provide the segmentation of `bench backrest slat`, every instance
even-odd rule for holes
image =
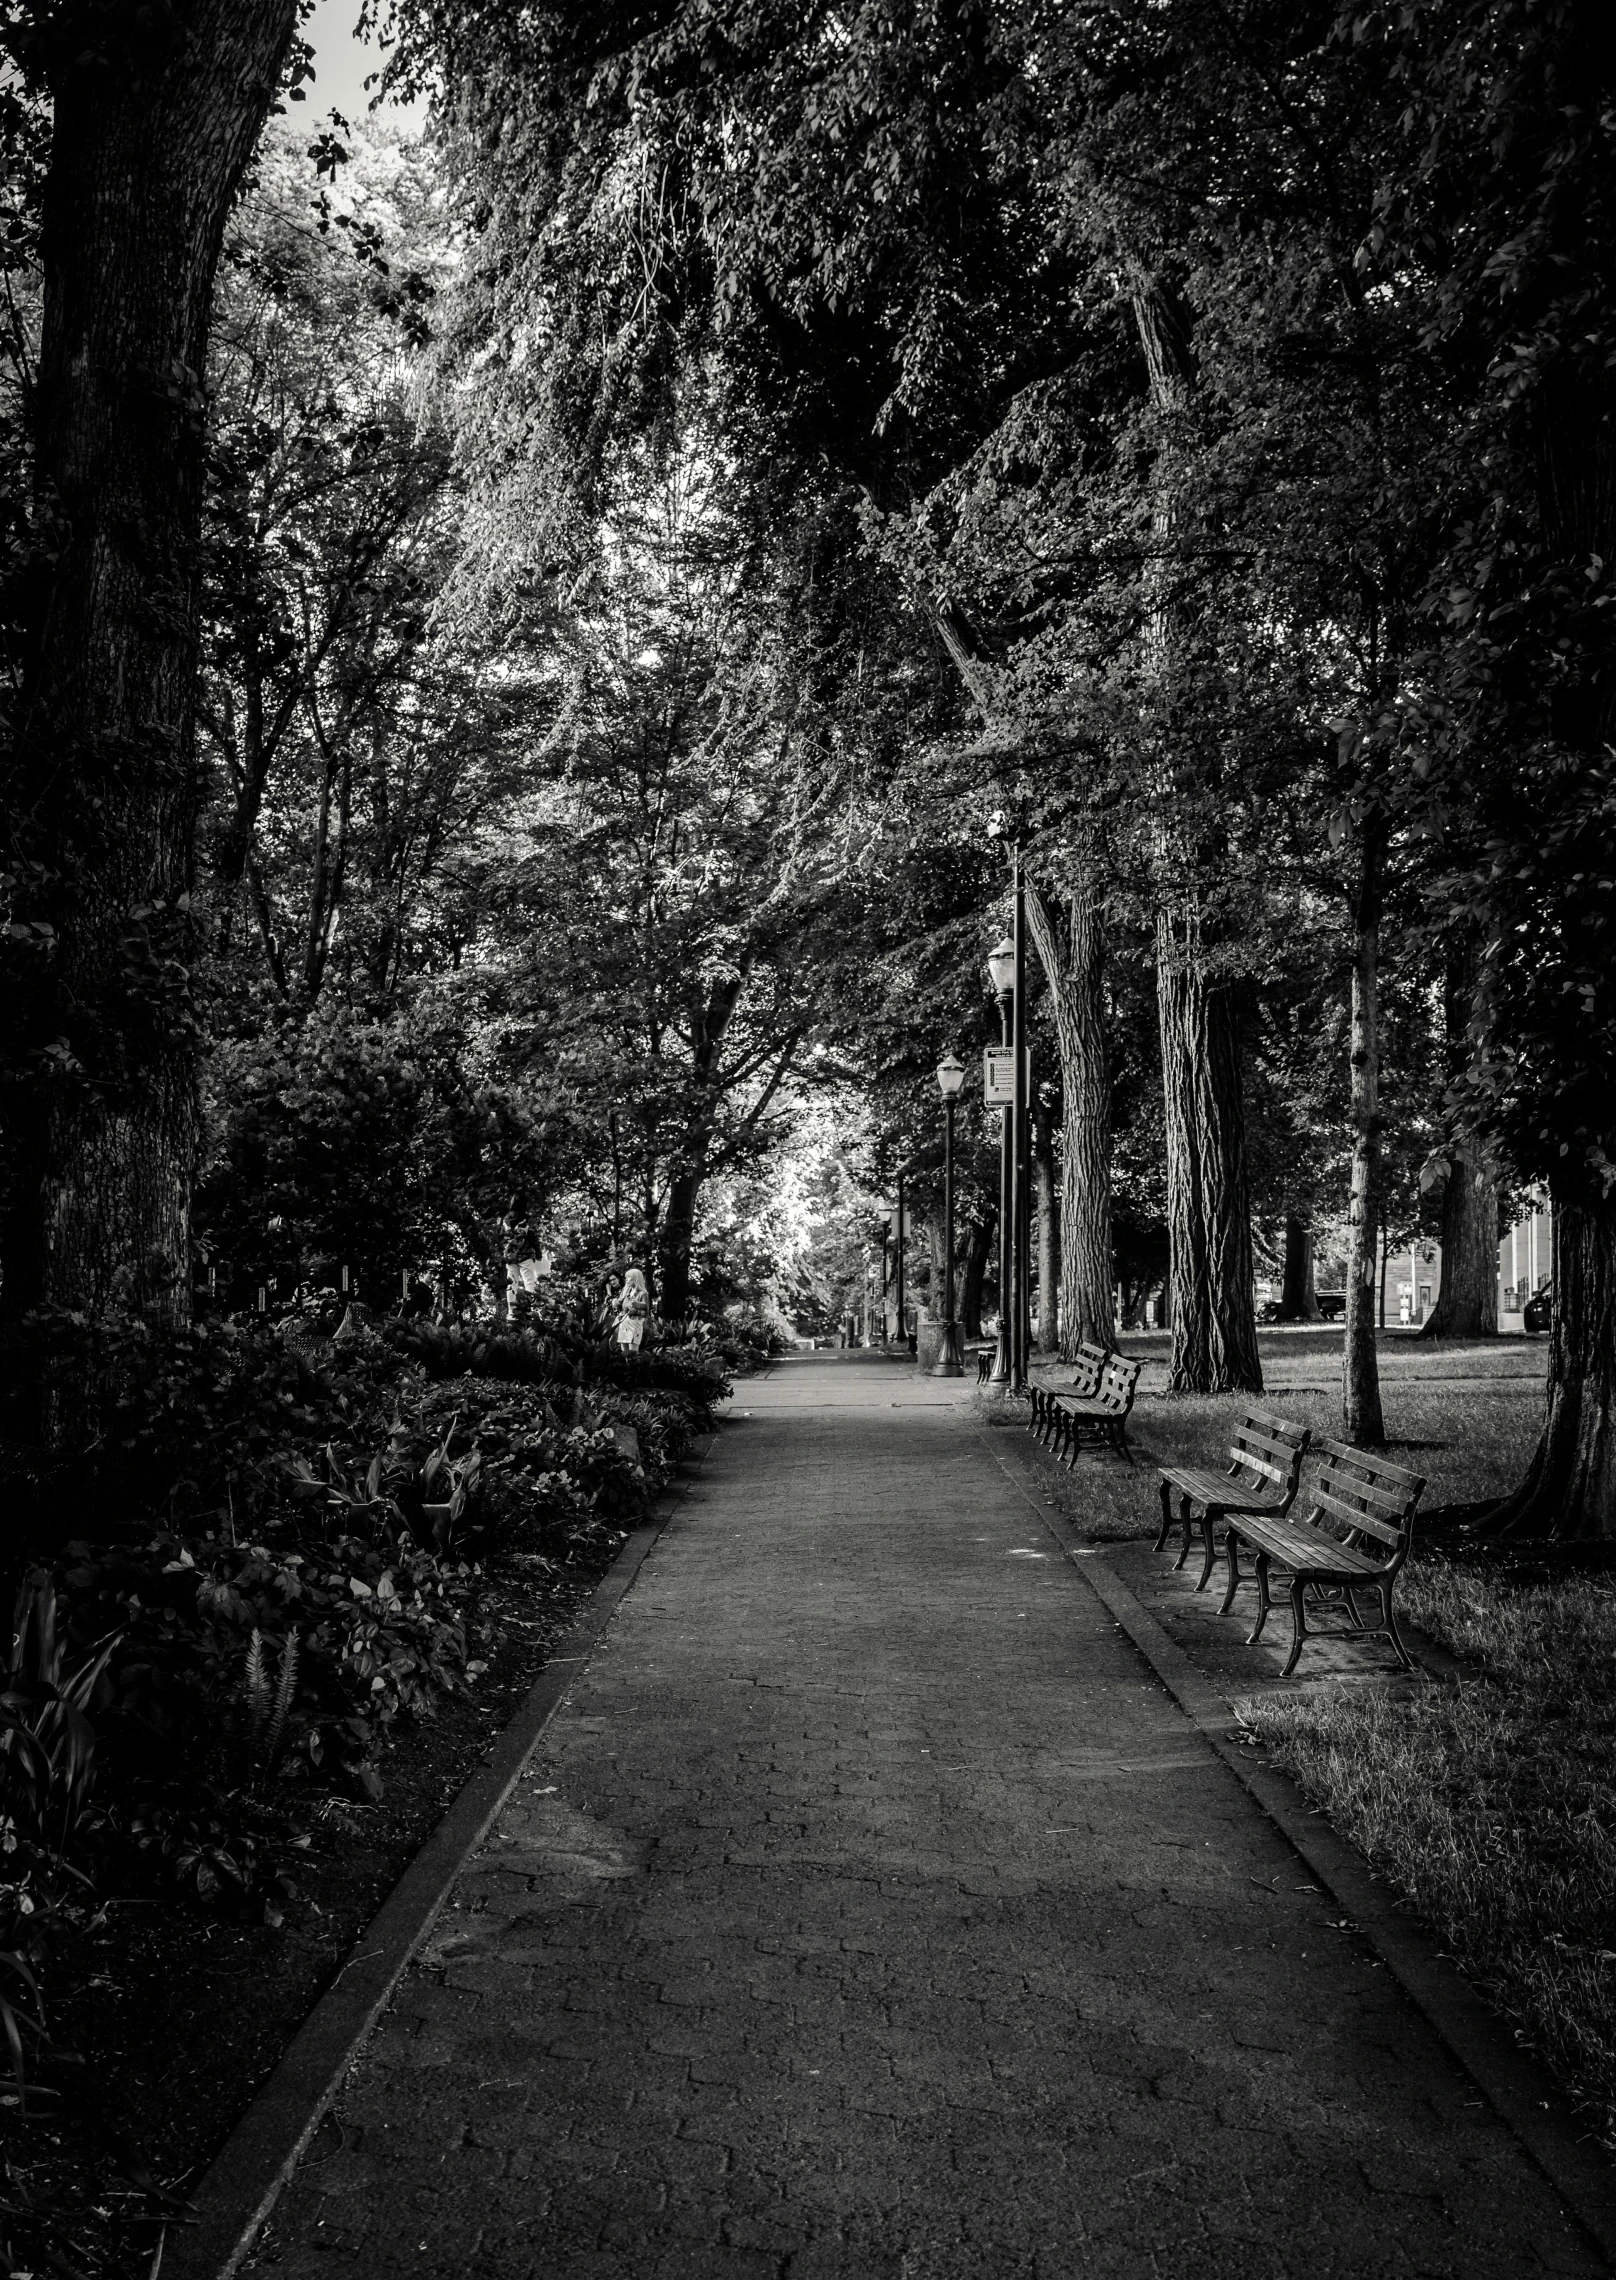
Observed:
[[[1291,1465],[1277,1463],[1269,1456],[1244,1449],[1232,1448],[1230,1453],[1243,1469],[1259,1474],[1280,1485],[1289,1484]]]
[[[1294,1499],[1303,1456],[1312,1437],[1309,1428],[1267,1413],[1250,1411],[1239,1418],[1229,1452],[1231,1474],[1250,1473],[1270,1481],[1284,1492],[1286,1506]]]
[[[1096,1398],[1106,1408],[1114,1414],[1125,1414],[1143,1365],[1139,1362],[1115,1353],[1106,1363]]]
[[[1078,1345],[1071,1357],[1074,1374],[1073,1382],[1065,1391],[1077,1398],[1093,1398],[1099,1390],[1108,1357],[1108,1349],[1093,1342],[1085,1341]]]
[[[1344,1521],[1353,1531],[1369,1535],[1384,1545],[1394,1548],[1403,1543],[1406,1530],[1388,1523],[1349,1504],[1330,1492],[1321,1482],[1311,1492],[1316,1510],[1324,1510]]]
[[[1321,1439],[1314,1444],[1314,1455],[1327,1455],[1338,1468],[1358,1471],[1369,1480],[1404,1491],[1422,1492],[1427,1483],[1425,1478],[1375,1454],[1327,1439]]]
[[[1388,1566],[1400,1565],[1410,1541],[1415,1508],[1426,1484],[1424,1478],[1364,1451],[1323,1439],[1314,1445],[1313,1455],[1322,1461],[1312,1491],[1314,1520],[1324,1527],[1328,1519],[1351,1535],[1370,1538],[1387,1548]]]

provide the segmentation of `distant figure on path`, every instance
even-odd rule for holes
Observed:
[[[650,1295],[644,1275],[637,1265],[631,1265],[626,1273],[619,1303],[619,1316],[616,1333],[618,1345],[626,1350],[638,1350],[643,1343],[650,1311]]]

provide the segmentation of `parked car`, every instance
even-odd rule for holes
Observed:
[[[1344,1315],[1346,1304],[1346,1292],[1316,1292],[1316,1300],[1320,1317],[1327,1321],[1337,1320]]]
[[[1553,1320],[1553,1284],[1527,1298],[1523,1311],[1523,1327],[1529,1333],[1539,1333],[1551,1329]]]

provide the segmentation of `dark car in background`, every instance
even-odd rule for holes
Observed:
[[[1551,1329],[1553,1320],[1553,1284],[1527,1298],[1523,1310],[1523,1327],[1529,1333],[1540,1333]]]

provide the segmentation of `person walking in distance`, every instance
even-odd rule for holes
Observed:
[[[618,1344],[626,1350],[638,1350],[644,1341],[650,1308],[649,1290],[643,1273],[639,1267],[631,1264],[626,1272],[619,1302],[619,1315],[616,1334]]]

